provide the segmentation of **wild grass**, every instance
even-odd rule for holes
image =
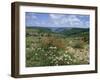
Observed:
[[[48,33],[41,33],[39,32],[38,34],[38,30],[27,29],[26,32],[26,65],[27,67],[44,66],[49,66],[66,65],[76,65],[85,64],[89,64],[89,45],[87,41],[89,40],[84,40],[84,38],[78,36],[76,37],[61,37],[61,34],[49,33],[49,36]],[[62,36],[64,36],[63,34]]]

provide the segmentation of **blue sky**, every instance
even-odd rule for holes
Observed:
[[[58,14],[52,13],[38,13],[30,12],[26,12],[25,14],[25,18],[26,26],[33,26],[48,27],[72,27],[85,28],[89,28],[90,26],[90,16],[89,15],[85,15],[71,14],[60,14],[56,13]]]

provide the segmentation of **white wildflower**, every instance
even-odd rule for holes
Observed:
[[[67,49],[65,52],[66,53],[68,53]]]
[[[53,46],[49,47],[51,49],[57,49],[57,47],[51,47]]]
[[[66,63],[69,64],[69,62]]]

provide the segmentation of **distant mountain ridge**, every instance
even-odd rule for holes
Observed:
[[[35,26],[37,27],[33,26],[29,26],[26,28],[28,28],[41,29],[48,29],[54,32],[63,32],[65,30],[78,29],[90,29],[88,28],[79,28],[75,27],[77,28],[73,27],[45,27]]]
[[[37,27],[33,26],[35,27],[27,27],[25,28],[30,28],[39,30],[39,32],[44,32],[51,33],[55,33],[62,34],[68,36],[76,36],[74,35],[78,36],[76,35],[80,36],[84,33],[87,35],[89,35],[89,28],[82,28],[68,27],[39,27],[35,26]]]

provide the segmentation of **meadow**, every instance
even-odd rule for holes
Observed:
[[[76,65],[89,64],[89,28],[57,28],[53,27],[55,28],[41,27],[28,27],[30,26],[26,27],[26,67],[44,66],[53,66],[70,65]]]

